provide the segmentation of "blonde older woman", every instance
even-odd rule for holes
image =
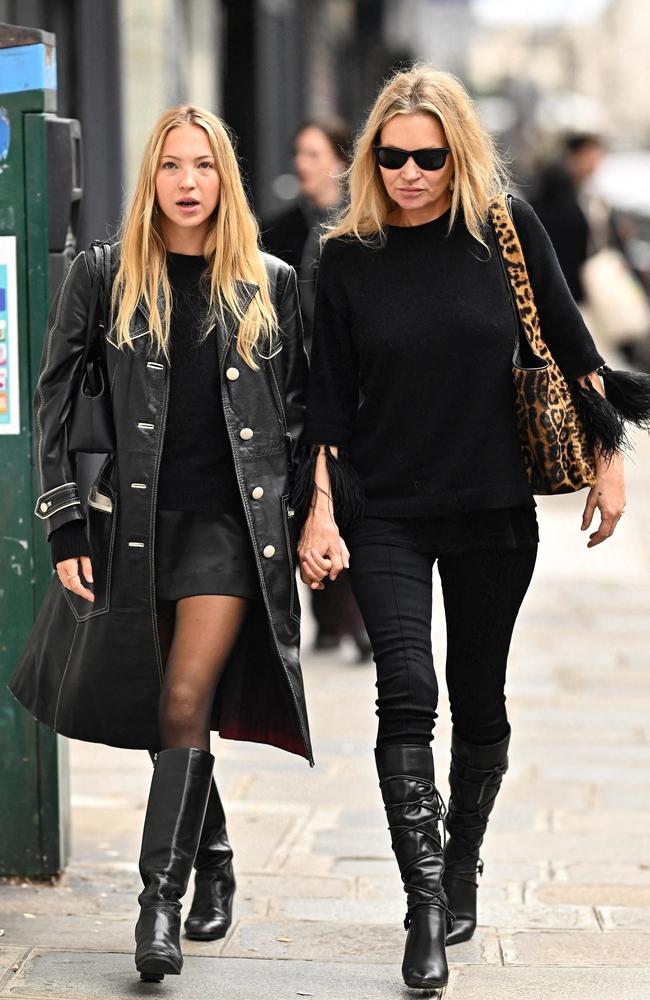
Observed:
[[[372,645],[377,669],[377,767],[394,847],[408,899],[403,976],[410,987],[440,988],[448,979],[445,945],[470,938],[476,923],[476,877],[483,834],[506,768],[510,730],[504,696],[507,657],[514,625],[535,566],[538,537],[535,507],[515,423],[512,370],[516,323],[497,241],[488,221],[488,207],[505,185],[504,169],[467,93],[455,78],[422,65],[395,75],[381,91],[360,134],[349,174],[349,205],[325,239],[318,278],[306,436],[315,445],[310,462],[316,483],[305,488],[309,509],[299,548],[303,579],[316,588],[348,566]],[[568,290],[547,235],[530,207],[514,198],[514,220],[524,251],[547,343],[568,381],[594,375],[602,362]],[[436,788],[431,746],[438,696],[431,647],[432,566],[438,562],[447,622],[447,680],[453,725],[447,843],[443,853],[438,824],[445,810]],[[620,455],[607,462],[597,454],[598,482],[588,497],[582,526],[587,529],[598,506],[603,520],[589,542],[596,545],[612,532],[625,502]],[[365,495],[365,512],[360,518],[360,487]],[[348,549],[338,530],[346,523]]]

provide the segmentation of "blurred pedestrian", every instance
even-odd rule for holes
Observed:
[[[180,911],[193,863],[197,869],[194,898],[184,927],[188,937],[205,940],[224,937],[230,923],[235,884],[223,809],[212,775],[211,729],[228,738],[269,743],[312,759],[299,659],[299,622],[296,605],[287,439],[295,450],[302,431],[307,360],[303,349],[295,270],[258,249],[258,226],[248,205],[229,134],[222,120],[199,108],[184,105],[162,114],[149,136],[121,242],[110,246],[112,268],[104,299],[112,298],[113,322],[98,332],[116,440],[90,491],[85,519],[68,444],[71,409],[84,368],[87,331],[93,328],[93,291],[98,288],[93,251],[78,254],[53,302],[35,399],[36,461],[42,492],[35,511],[45,524],[56,571],[28,643],[8,687],[35,717],[67,737],[150,751],[155,760],[138,863],[145,887],[139,896],[135,962],[143,980],[156,981],[181,971]]]
[[[506,178],[493,144],[465,90],[454,77],[421,65],[395,74],[381,91],[360,133],[349,174],[350,203],[324,238],[317,285],[306,437],[314,445],[298,479],[308,511],[298,550],[303,579],[315,589],[348,566],[373,647],[377,671],[377,768],[389,826],[408,901],[403,976],[410,988],[439,988],[448,981],[445,945],[470,939],[476,926],[476,874],[483,869],[478,853],[506,766],[510,733],[504,693],[508,652],[514,625],[536,562],[538,534],[534,500],[515,419],[512,358],[518,328],[500,239],[521,242],[545,339],[566,379],[587,396],[593,413],[605,414],[618,426],[596,371],[603,363],[568,289],[548,237],[531,207],[512,198],[515,234],[501,195]],[[432,566],[438,562],[447,624],[447,681],[453,726],[447,840],[443,850],[439,826],[446,810],[436,787],[431,744],[439,694],[431,652]],[[595,434],[594,472],[581,526],[587,530],[598,507],[602,521],[588,543],[595,546],[611,535],[624,508],[623,464],[608,437],[606,451]],[[495,205],[504,205],[498,223],[488,224]],[[345,525],[349,551],[337,525]],[[519,262],[519,294],[525,295]]]
[[[342,205],[342,176],[348,164],[353,132],[341,118],[313,118],[303,123],[295,133],[293,161],[299,192],[295,202],[272,219],[262,224],[262,239],[268,251],[297,268],[306,349],[310,352],[317,271],[323,225]],[[368,660],[372,654],[367,634],[347,576],[342,575],[335,581],[329,581],[324,590],[312,593],[312,609],[317,625],[315,650],[330,651],[339,647],[343,638],[350,636],[355,642],[360,663]]]
[[[262,242],[268,251],[293,266],[297,270],[306,349],[310,349],[317,267],[320,250],[319,241],[323,225],[332,214],[341,207],[342,191],[341,177],[348,165],[353,133],[346,122],[336,117],[307,119],[296,131],[293,142],[293,164],[298,187],[298,196],[290,205],[272,218],[261,222]]]
[[[650,308],[642,285],[636,278],[616,214],[592,183],[604,156],[605,148],[601,136],[591,133],[574,133],[565,138],[561,158],[545,167],[538,177],[532,204],[549,235],[573,297],[579,305],[590,329],[601,349],[622,348],[630,352],[633,343],[650,334]]]

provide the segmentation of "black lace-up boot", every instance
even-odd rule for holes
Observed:
[[[508,765],[507,756],[510,734],[494,745],[471,745],[452,731],[452,753],[449,779],[450,796],[446,822],[448,837],[444,852],[445,866],[443,881],[449,904],[455,918],[454,925],[447,937],[447,944],[451,945],[470,939],[474,933],[477,917],[477,874],[482,875],[483,865],[479,852],[495,800]]]
[[[227,835],[225,814],[216,783],[212,777],[206,811],[194,865],[196,872],[192,905],[184,924],[187,937],[197,940],[214,940],[223,938],[231,925],[232,917],[233,898],[236,886],[232,862],[233,854]],[[153,760],[154,754],[149,752]]]
[[[411,745],[388,745],[375,750],[376,763],[393,847],[407,895],[407,913],[404,923],[407,934],[402,972],[406,985],[412,988],[437,989],[445,986],[449,978],[445,950],[445,937],[453,921],[443,889],[443,850],[438,825],[444,818],[444,804],[435,786],[433,759],[430,747]]]
[[[200,749],[183,747],[161,750],[156,756],[145,819],[139,865],[144,887],[138,898],[141,910],[135,930],[136,949],[135,962],[142,979],[148,981],[161,981],[165,974],[180,974],[183,962],[180,944],[180,922],[181,898],[185,894],[197,850],[206,808],[214,759],[211,753]]]

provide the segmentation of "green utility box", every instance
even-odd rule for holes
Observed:
[[[54,36],[43,31],[0,24],[0,875],[55,876],[66,866],[70,850],[69,793],[67,741],[33,719],[13,698],[6,686],[31,628],[52,572],[50,555],[41,524],[33,515],[38,490],[33,462],[32,400],[37,378],[50,300],[74,254],[74,231],[81,195],[80,123],[56,116],[56,53]]]

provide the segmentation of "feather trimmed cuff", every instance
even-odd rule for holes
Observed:
[[[339,451],[338,458],[333,455],[329,446],[325,444],[326,467],[329,476],[334,515],[340,529],[345,530],[354,521],[362,517],[365,505],[364,491],[358,475],[345,452]],[[318,448],[309,446],[304,452],[299,462],[290,500],[291,504],[303,519],[307,517],[312,504],[315,487],[315,477]]]
[[[614,453],[628,449],[630,445],[626,424],[632,424],[646,431],[650,430],[650,374],[621,371],[613,371],[606,365],[597,371],[603,379],[605,396],[598,392],[587,378],[586,386],[575,380],[571,385],[572,398],[584,425],[590,447],[599,450],[605,459],[610,458]]]

